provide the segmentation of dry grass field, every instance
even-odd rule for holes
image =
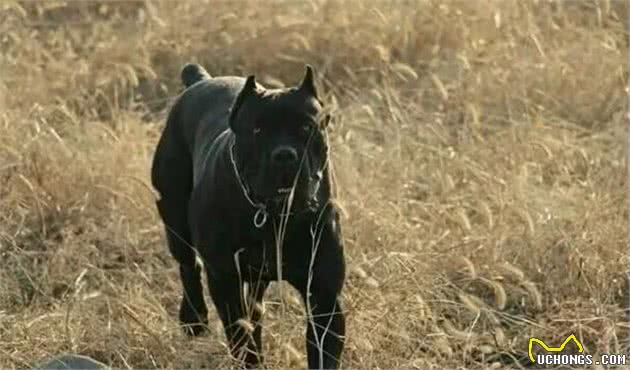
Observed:
[[[315,66],[325,99],[336,114],[330,130],[333,167],[343,218],[348,270],[343,302],[347,314],[348,338],[342,366],[359,369],[463,368],[472,369],[528,367],[527,340],[534,335],[554,345],[575,333],[589,353],[628,352],[627,288],[625,274],[630,266],[627,244],[628,219],[627,92],[628,8],[624,0],[552,1],[481,0],[469,1],[207,1],[4,1],[0,7],[0,368],[23,368],[49,355],[69,351],[83,353],[118,368],[214,368],[229,366],[223,331],[211,305],[211,334],[191,341],[183,335],[176,319],[181,293],[177,265],[167,251],[149,180],[150,159],[170,105],[182,88],[178,73],[185,62],[201,62],[212,75],[253,73],[268,86],[298,83],[308,62]],[[275,286],[267,293],[264,338],[268,368],[305,368],[303,310],[295,292]]]

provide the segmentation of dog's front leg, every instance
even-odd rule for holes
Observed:
[[[244,286],[236,273],[232,274],[213,274],[209,269],[208,274],[209,291],[223,325],[232,356],[248,369],[258,368],[263,361],[262,351],[261,326],[262,313],[255,303],[260,303],[268,284],[267,282],[249,283],[249,297],[245,297],[243,293]]]
[[[323,289],[312,289],[310,293],[310,313],[307,314],[307,356],[309,369],[338,369],[341,355],[344,346],[345,326],[345,318],[341,308],[340,303],[334,292]]]
[[[309,369],[337,369],[340,365],[340,358],[343,350],[345,339],[345,317],[342,311],[339,299],[344,282],[345,274],[345,265],[340,233],[337,224],[332,222],[325,226],[320,238],[311,249],[311,261],[307,277],[302,278],[298,281],[289,281],[300,292],[307,311],[307,327],[306,344]]]

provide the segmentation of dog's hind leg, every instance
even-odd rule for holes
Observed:
[[[168,124],[157,147],[152,170],[152,180],[154,187],[161,193],[161,198],[157,203],[157,207],[165,227],[166,238],[170,252],[179,264],[180,274],[184,293],[180,307],[179,316],[180,321],[186,325],[185,330],[187,334],[195,336],[201,334],[207,326],[207,307],[204,300],[201,278],[201,267],[196,262],[195,251],[193,247],[188,216],[188,207],[190,195],[192,188],[192,164],[187,153],[182,147],[177,145],[175,140],[169,131],[173,127]]]
[[[157,206],[164,221],[169,250],[179,264],[180,275],[183,288],[183,295],[179,313],[179,321],[185,325],[185,332],[189,335],[196,336],[202,333],[207,326],[207,308],[204,298],[201,277],[201,266],[197,263],[188,228],[186,207],[188,198],[164,197],[157,202]]]

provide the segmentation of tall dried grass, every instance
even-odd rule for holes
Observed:
[[[349,274],[344,296],[349,336],[343,362],[346,368],[514,368],[526,363],[527,338],[532,334],[556,343],[574,332],[590,353],[627,351],[627,319],[622,309],[628,301],[625,273],[630,263],[625,245],[628,225],[626,131],[628,8],[624,1],[418,1],[376,2],[311,0],[305,1],[232,1],[24,2],[4,1],[0,7],[0,253],[0,367],[20,368],[52,353],[75,350],[117,367],[214,367],[228,364],[223,335],[215,313],[211,311],[212,334],[191,342],[184,337],[175,318],[180,292],[176,265],[167,252],[147,177],[152,151],[172,98],[180,91],[179,70],[185,61],[199,61],[214,75],[255,73],[269,85],[292,84],[301,77],[306,62],[316,65],[329,104],[336,113],[331,132],[333,162],[342,208]],[[280,309],[277,289],[267,293],[264,337],[268,367],[305,367],[302,307],[292,291],[286,289],[285,310]]]

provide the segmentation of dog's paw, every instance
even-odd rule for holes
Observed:
[[[197,337],[202,335],[208,332],[208,323],[201,323],[197,322],[199,323],[182,323],[182,328],[184,332],[185,335],[189,337]]]
[[[193,310],[187,305],[183,305],[180,311],[179,316],[179,320],[182,325],[185,334],[191,337],[195,337],[203,334],[208,331],[208,325],[207,312],[201,311],[203,312],[197,312]]]
[[[247,353],[235,360],[235,368],[239,370],[256,370],[263,369],[265,360],[264,361],[264,356],[258,353],[248,352]]]

